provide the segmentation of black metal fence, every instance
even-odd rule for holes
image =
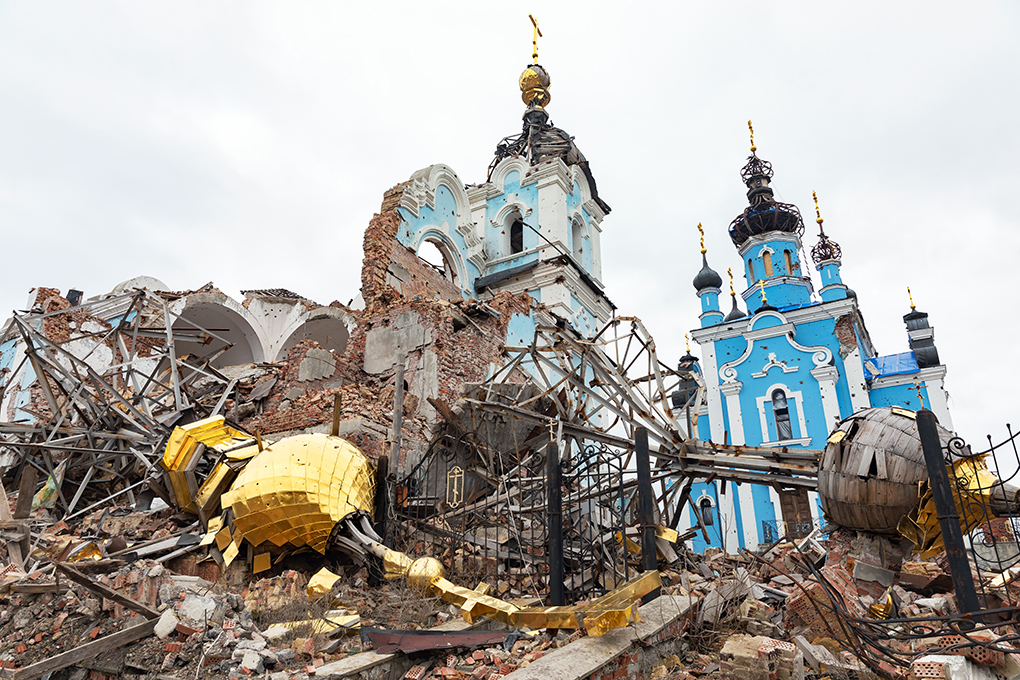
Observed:
[[[396,484],[389,526],[399,546],[408,552],[434,555],[444,562],[450,579],[472,588],[482,579],[495,586],[500,597],[537,596],[547,603],[550,598],[550,570],[562,564],[565,600],[569,603],[605,594],[636,575],[642,569],[637,507],[638,490],[632,452],[618,451],[603,445],[582,443],[565,436],[562,451],[550,444],[500,462],[495,470],[485,469],[484,460],[501,460],[490,451],[477,456],[479,443],[467,435],[456,438],[446,435],[435,440],[422,458]],[[555,449],[559,465],[561,508],[558,518],[549,503],[550,485],[549,452]],[[557,521],[561,527],[562,562],[550,557],[550,528],[556,529]]]

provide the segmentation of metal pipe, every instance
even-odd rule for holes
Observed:
[[[547,446],[547,505],[549,584],[549,606],[565,606],[564,579],[564,560],[562,522],[562,472],[559,459],[559,449],[554,441]]]
[[[648,446],[648,432],[644,426],[637,426],[635,430],[635,453],[638,483],[637,488],[637,515],[638,525],[641,532],[642,571],[647,572],[657,570],[657,559],[655,539],[655,527],[653,509],[653,496]],[[642,601],[647,602],[655,599],[660,595],[660,590],[656,589],[645,596]]]
[[[933,498],[935,504],[949,568],[960,612],[964,614],[975,613],[982,609],[979,604],[968,559],[965,551],[960,521],[936,424],[936,417],[930,410],[922,409],[915,415]]]

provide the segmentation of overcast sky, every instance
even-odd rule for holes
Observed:
[[[828,234],[843,247],[843,281],[856,290],[873,339],[882,354],[906,351],[907,285],[935,328],[958,432],[975,444],[1004,437],[1006,421],[1018,422],[1016,272],[1020,262],[1018,138],[1020,4],[1013,2],[792,2],[544,3],[318,2],[28,3],[3,0],[0,4],[0,222],[3,232],[0,310],[21,309],[32,286],[82,289],[92,297],[137,274],[157,277],[175,289],[197,288],[210,280],[235,297],[245,288],[285,287],[325,304],[358,295],[364,229],[388,188],[434,162],[450,165],[466,183],[482,182],[497,141],[520,130],[519,72],[530,60],[530,11],[541,21],[540,61],[553,75],[551,119],[576,137],[613,212],[603,223],[604,283],[620,314],[641,316],[656,339],[661,359],[672,365],[683,351],[683,333],[698,324],[699,306],[690,281],[700,267],[696,223],[704,222],[710,263],[722,273],[740,263],[725,228],[747,203],[738,173],[748,152],[746,120],[753,119],[759,155],[774,164],[776,198],[801,206],[809,250],[815,240],[811,191],[817,189]]]

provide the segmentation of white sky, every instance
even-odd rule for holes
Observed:
[[[754,120],[759,155],[774,164],[777,198],[800,205],[808,230],[806,248],[815,243],[811,190],[818,190],[827,232],[843,247],[843,281],[857,291],[873,339],[883,354],[905,351],[906,285],[935,327],[958,431],[975,445],[1005,436],[1004,422],[1017,418],[1017,320],[1009,275],[1020,262],[1017,196],[1020,5],[1012,2],[788,2],[496,3],[0,2],[0,253],[0,310],[21,309],[32,286],[77,287],[90,297],[138,274],[152,275],[181,290],[211,281],[237,298],[242,288],[287,287],[324,304],[358,295],[362,233],[386,189],[433,162],[449,164],[466,183],[482,182],[497,141],[520,130],[519,72],[530,60],[530,10],[541,22],[540,61],[553,75],[551,119],[576,137],[613,212],[603,223],[604,281],[621,314],[640,316],[656,338],[660,358],[672,365],[683,351],[683,333],[697,325],[698,304],[690,281],[700,267],[695,224],[705,223],[710,263],[721,273],[740,264],[725,228],[747,203],[738,174],[747,154],[746,120]]]

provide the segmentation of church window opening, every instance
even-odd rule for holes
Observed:
[[[748,260],[748,265],[749,277],[752,284],[757,280],[755,274],[752,260]]]
[[[452,261],[446,249],[446,244],[430,238],[423,241],[418,248],[417,255],[421,260],[430,265],[440,273],[443,277],[452,282],[456,283],[456,267],[452,266]]]
[[[519,218],[512,223],[510,230],[510,250],[511,254],[521,253],[524,249],[523,243],[524,229],[524,224]]]
[[[572,222],[571,236],[573,255],[580,265],[582,261],[583,255],[583,231],[581,226],[576,220]]]
[[[763,258],[765,273],[766,276],[773,276],[773,267],[771,255],[771,252],[765,251],[763,255]]]
[[[714,519],[711,499],[707,497],[703,497],[699,503],[700,513],[703,525],[707,527],[714,525]]]
[[[784,252],[786,267],[786,271],[787,275],[793,275],[793,266],[791,253],[789,250],[785,250]]]
[[[777,430],[777,440],[781,441],[793,439],[792,426],[789,413],[786,394],[781,390],[775,390],[772,395],[772,401]]]

